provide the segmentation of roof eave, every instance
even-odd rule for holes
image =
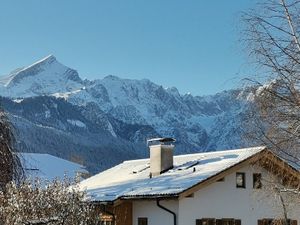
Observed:
[[[261,155],[266,153],[267,152],[271,152],[266,148],[268,147],[264,147],[262,150],[243,160],[229,167],[206,179],[201,181],[194,185],[186,189],[179,193],[179,199],[181,199],[185,197],[190,195],[206,186],[207,186],[213,183],[227,175],[243,167],[247,164],[252,163],[257,161]]]
[[[180,192],[176,193],[168,194],[146,195],[128,195],[120,196],[114,200],[106,201],[94,201],[95,203],[102,204],[110,204],[117,205],[124,201],[139,200],[144,200],[165,199],[181,199],[190,195],[206,186],[207,186],[213,183],[227,175],[243,167],[248,164],[253,164],[259,161],[263,157],[270,157],[270,153],[274,158],[274,159],[281,162],[288,168],[299,176],[300,173],[294,168],[271,151],[265,147],[262,150],[239,162],[231,166],[204,180],[203,180],[196,184]]]

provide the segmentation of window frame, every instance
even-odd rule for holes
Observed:
[[[100,215],[100,225],[112,225],[114,223],[114,219],[112,215],[108,214],[102,212]]]
[[[234,225],[235,223],[235,219],[233,218],[222,218],[221,221],[222,221],[222,225]]]
[[[196,225],[215,225],[216,222],[214,221],[216,221],[215,218],[204,218],[200,219],[196,219]]]
[[[253,189],[261,189],[262,187],[262,174],[260,173],[253,173]],[[259,182],[258,185],[257,187],[257,182]]]
[[[223,224],[232,225],[241,225],[242,223],[241,219],[227,218],[215,219],[217,218],[204,218],[200,219],[196,219],[195,224],[198,225],[205,225],[203,224],[212,225],[225,225]]]
[[[267,218],[262,218],[264,219],[259,219],[257,222],[258,225],[275,225],[279,223],[280,224],[284,225],[285,223],[284,224],[285,219],[281,219]],[[297,225],[298,223],[298,221],[296,220],[288,219],[287,221],[289,225]]]
[[[244,172],[236,172],[236,188],[241,188],[245,189],[246,187],[246,173]],[[239,185],[238,180],[238,176],[242,176],[242,183],[243,184]]]
[[[139,217],[137,218],[138,222],[137,220],[138,223],[136,224],[141,225],[148,225],[148,217]]]

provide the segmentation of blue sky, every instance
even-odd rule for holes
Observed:
[[[107,1],[97,0],[4,0],[0,0],[0,75],[6,74],[15,68],[28,65],[50,54],[54,54],[60,62],[79,71],[82,78],[95,79],[111,74],[124,78],[142,79],[147,78],[166,87],[176,86],[182,94],[189,92],[195,95],[213,94],[222,90],[238,86],[241,79],[247,71],[245,57],[239,44],[239,12],[254,7],[254,0],[208,0],[111,0]]]

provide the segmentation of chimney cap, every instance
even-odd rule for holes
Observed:
[[[176,140],[176,139],[168,137],[164,137],[166,138],[156,138],[148,139],[147,142],[148,146],[149,144],[150,143],[155,142],[159,142],[163,143],[168,142],[175,142]]]

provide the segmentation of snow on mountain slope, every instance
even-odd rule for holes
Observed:
[[[0,79],[0,95],[7,97],[4,106],[11,115],[14,124],[20,131],[19,138],[28,138],[29,133],[32,140],[23,140],[22,146],[28,151],[39,152],[56,152],[56,155],[66,158],[69,153],[63,138],[67,140],[68,144],[74,148],[79,144],[79,146],[75,152],[85,158],[93,171],[106,168],[121,160],[126,154],[135,157],[145,157],[147,153],[145,146],[146,138],[161,136],[170,136],[177,139],[176,154],[227,148],[246,147],[242,140],[242,133],[239,125],[243,120],[243,113],[248,103],[247,90],[231,90],[208,96],[194,96],[190,94],[181,95],[175,87],[165,88],[146,79],[140,80],[123,79],[110,75],[102,79],[92,80],[81,80],[78,73],[58,62],[54,56],[49,56],[29,66],[16,70],[9,75]],[[118,160],[111,160],[111,165],[107,161],[97,167],[95,157],[91,158],[83,151],[85,145],[90,152],[92,147],[101,148],[101,153],[114,155]],[[47,135],[54,136],[56,143],[51,143],[45,139]],[[103,146],[116,142],[115,146],[103,150]],[[27,135],[26,129],[32,129]],[[99,139],[95,140],[98,134]],[[63,152],[58,153],[58,149]],[[97,153],[93,152],[93,157]],[[121,154],[122,150],[125,155]]]
[[[47,153],[67,160],[80,159],[90,172],[94,173],[119,163],[126,159],[145,157],[147,153],[146,145],[140,141],[134,144],[129,140],[131,135],[140,134],[145,136],[154,132],[151,128],[147,130],[141,126],[133,127],[127,126],[123,123],[107,116],[97,107],[90,105],[86,107],[79,107],[71,104],[62,99],[57,99],[53,97],[42,96],[23,99],[25,100],[19,102],[15,102],[7,98],[1,98],[2,107],[4,107],[12,124],[17,142],[17,149],[22,152],[28,152]]]
[[[79,77],[78,73],[74,70],[67,67],[58,62],[54,56],[51,55],[27,67],[17,70],[6,76],[0,79],[0,84],[3,85],[0,91],[2,96],[13,97],[15,98],[20,97],[29,97],[41,95],[47,95],[58,92],[64,92],[77,90],[83,87],[82,81]]]
[[[165,88],[155,84],[148,80],[137,80],[121,79],[115,76],[108,76],[103,79],[91,82],[85,89],[79,92],[73,93],[68,96],[68,101],[74,104],[80,104],[84,105],[88,102],[96,103],[103,111],[129,124],[140,124],[153,126],[158,133],[163,136],[176,136],[178,141],[188,146],[185,149],[205,148],[207,141],[207,137],[214,119],[239,101],[235,99],[235,91],[228,91],[216,96],[196,97],[189,95],[180,95],[176,88]]]

